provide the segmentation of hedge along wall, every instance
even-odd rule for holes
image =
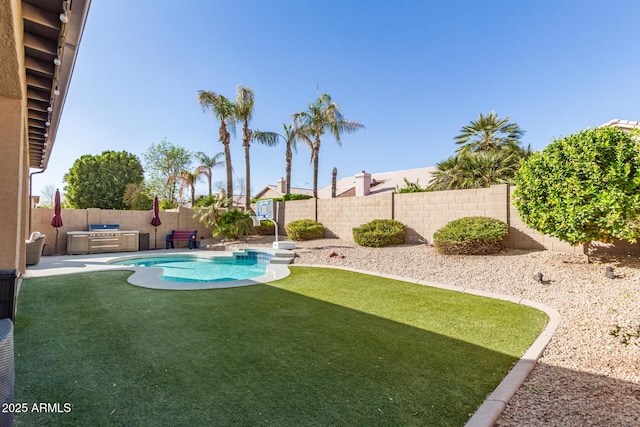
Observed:
[[[58,231],[58,254],[66,254],[67,232],[72,231],[88,231],[90,224],[118,224],[121,230],[136,230],[142,233],[149,233],[149,247],[165,248],[165,236],[174,229],[192,229],[198,230],[198,236],[211,237],[213,233],[196,219],[193,218],[193,209],[182,207],[174,211],[160,211],[161,225],[157,227],[157,235],[155,228],[151,225],[152,211],[107,210],[94,208],[84,209],[62,209],[61,215],[64,225]],[[31,215],[31,231],[38,231],[46,235],[44,254],[53,254],[55,250],[55,243],[56,229],[50,225],[53,214],[53,209],[34,208]],[[186,246],[187,242],[181,242],[176,246]],[[154,242],[157,238],[157,247]]]

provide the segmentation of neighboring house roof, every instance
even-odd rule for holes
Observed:
[[[404,177],[410,182],[414,183],[418,182],[421,187],[427,186],[431,180],[433,174],[438,168],[434,167],[429,167],[396,171],[376,173],[371,173],[371,180],[370,195],[379,194],[395,190],[396,186],[401,188],[406,187]],[[336,184],[336,197],[351,197],[355,196],[356,178],[353,176],[345,178],[339,179]],[[328,185],[318,190],[318,198],[331,198],[331,192],[332,186]]]
[[[640,129],[640,122],[627,120],[614,119],[600,126],[601,127],[616,127],[622,130],[627,130]]]
[[[274,197],[281,197],[285,194],[279,190],[277,185],[267,185],[261,190],[258,193],[257,192],[253,198],[256,199],[262,198],[263,196],[269,192],[272,192],[278,194]],[[295,187],[291,187],[290,192],[292,194],[302,194],[306,195],[313,196],[313,190],[304,188]]]

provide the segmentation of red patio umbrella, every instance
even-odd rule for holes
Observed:
[[[154,199],[153,208],[153,217],[151,221],[151,223],[154,227],[155,232],[154,235],[154,249],[158,248],[157,247],[157,227],[161,225],[161,221],[159,217],[159,204],[157,194]]]
[[[58,188],[56,190],[54,201],[54,215],[51,222],[51,225],[56,228],[55,251],[56,255],[57,253],[58,237],[59,227],[63,227],[63,223],[61,215],[61,206],[60,193]]]

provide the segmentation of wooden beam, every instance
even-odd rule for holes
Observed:
[[[60,21],[57,13],[46,11],[30,3],[22,1],[22,11],[23,19],[30,21],[48,28],[54,29],[59,31],[61,28],[61,21]]]
[[[23,43],[25,47],[41,52],[55,56],[57,56],[58,52],[58,47],[57,42],[53,41],[31,33],[25,31],[23,37]]]
[[[43,130],[46,129],[45,121],[34,119],[28,119],[28,125],[29,129],[33,128],[35,129],[39,129]]]
[[[30,99],[28,99],[27,102],[27,108],[30,110],[46,112],[48,112],[47,109],[50,105],[48,102],[43,102]]]
[[[49,62],[38,59],[31,56],[25,55],[25,66],[27,70],[31,70],[53,77],[54,73],[54,66],[53,62]]]
[[[28,110],[28,119],[32,119],[36,120],[38,119],[46,121],[48,117],[48,113],[46,112],[41,112],[32,110]]]
[[[50,93],[53,84],[53,80],[46,78],[27,73],[26,79],[28,87],[34,87],[32,88],[42,89]]]
[[[39,101],[41,101],[49,103],[51,98],[51,95],[49,91],[44,91],[28,87],[27,90],[27,98]]]

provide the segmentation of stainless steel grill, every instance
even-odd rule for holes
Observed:
[[[119,230],[117,225],[109,224],[96,224],[90,226],[90,231],[72,231],[67,233],[67,254],[79,254],[130,251],[139,251],[139,231],[127,230]]]

